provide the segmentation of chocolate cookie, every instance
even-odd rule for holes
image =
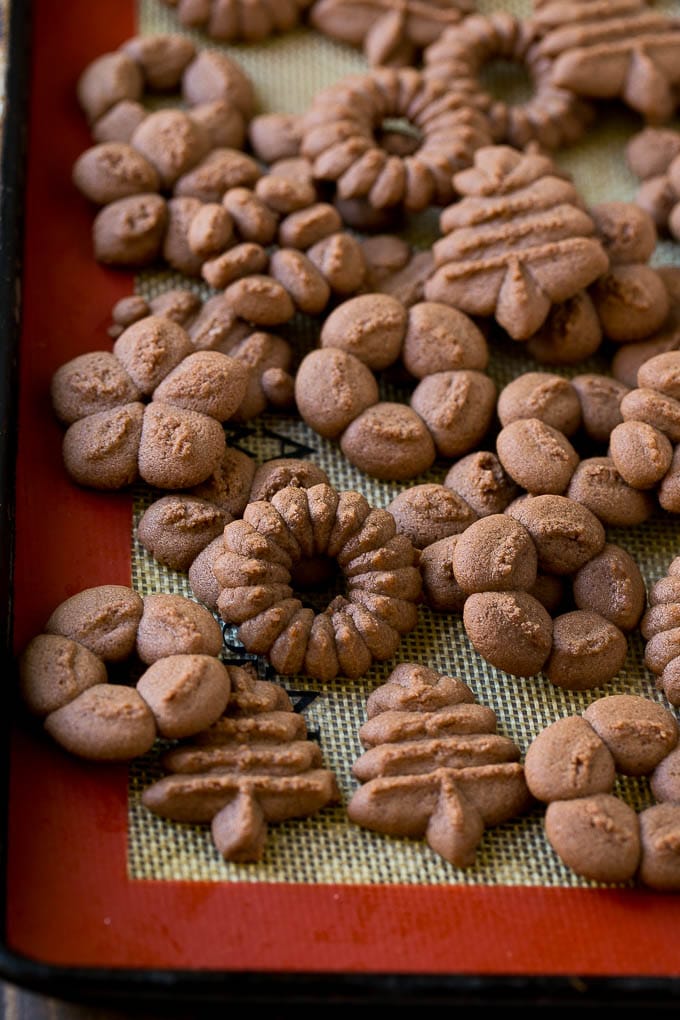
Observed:
[[[664,693],[671,705],[676,707],[680,705],[680,647],[677,640],[680,635],[680,584],[678,584],[678,557],[667,567],[667,572],[650,586],[648,594],[648,606],[640,623],[640,628],[645,644],[645,664],[655,676],[657,688]]]
[[[457,0],[453,3],[442,3],[438,0],[346,0],[318,0],[312,5],[309,15],[309,24],[318,31],[335,39],[363,49],[364,54],[370,65],[383,66],[415,66],[424,48],[437,39],[448,26],[458,23],[462,17],[474,8],[469,0]]]
[[[465,90],[471,105],[488,116],[494,142],[508,144],[522,150],[528,143],[538,142],[543,149],[557,149],[581,136],[592,118],[592,109],[571,90],[554,86],[551,76],[552,68],[549,60],[534,60],[533,49],[540,35],[533,19],[522,20],[505,11],[497,11],[490,14],[473,14],[454,26],[445,30],[424,52],[425,76]],[[481,80],[483,70],[494,61],[505,61],[520,65],[530,78],[532,94],[527,101],[515,104],[503,100],[486,89]]]
[[[63,440],[63,457],[66,470],[77,483],[98,489],[114,489],[128,486],[140,477],[160,489],[187,489],[205,482],[218,469],[225,455],[225,438],[222,423],[236,415],[249,397],[252,379],[244,361],[216,350],[195,350],[188,330],[169,317],[149,314],[131,323],[117,337],[111,354],[96,352],[87,356],[80,356],[62,366],[53,377],[51,391],[55,415],[69,424]],[[132,402],[125,399],[134,393],[139,398]]]
[[[435,302],[418,301],[409,307],[398,297],[370,292],[343,302],[328,316],[321,329],[320,348],[305,355],[299,367],[295,385],[297,407],[306,423],[326,438],[338,438],[342,452],[356,467],[380,479],[397,480],[414,477],[429,468],[437,455],[451,459],[466,453],[479,443],[492,423],[496,398],[496,386],[484,370],[488,362],[488,348],[483,335],[468,316]],[[410,399],[410,409],[379,398],[379,382],[371,372],[390,368],[400,356],[406,371],[418,380]]]
[[[352,795],[347,810],[351,822],[389,836],[425,838],[432,849],[456,867],[465,868],[474,863],[478,845],[486,828],[525,811],[531,803],[519,761],[519,749],[510,739],[497,735],[495,713],[476,703],[470,689],[457,678],[443,676],[429,669],[408,662],[401,663],[367,701],[368,720],[360,730],[360,738],[366,750],[353,764],[353,775],[362,783]]]
[[[585,99],[612,100],[618,98],[651,123],[663,123],[671,118],[676,105],[675,93],[678,77],[676,70],[680,44],[680,21],[660,11],[654,11],[642,0],[613,0],[604,9],[585,0],[573,0],[563,5],[546,0],[539,0],[532,18],[543,35],[535,50],[534,58],[551,60],[550,82],[555,86],[566,89]],[[644,61],[638,56],[644,52]]]
[[[269,501],[252,502],[245,509],[243,519],[226,526],[223,536],[223,551],[211,565],[220,590],[216,605],[224,622],[238,625],[238,636],[248,650],[266,655],[274,669],[285,675],[301,672],[325,681],[340,675],[361,676],[373,662],[389,659],[396,651],[402,635],[412,629],[417,621],[416,603],[422,586],[411,543],[396,534],[395,518],[386,510],[372,509],[364,497],[354,491],[340,492],[325,483],[308,488],[288,487],[275,492]],[[346,593],[332,597],[323,613],[316,613],[295,594],[294,587],[326,584],[335,571],[342,578]]]
[[[322,757],[317,743],[308,740],[304,717],[295,713],[288,694],[277,684],[259,680],[247,668],[228,667],[230,693],[224,715],[190,739],[182,740],[162,758],[167,774],[147,787],[142,794],[142,805],[157,816],[181,822],[210,823],[213,844],[224,859],[239,862],[258,861],[264,856],[269,823],[312,815],[340,798],[337,780],[331,771],[322,767]]]
[[[250,3],[245,0],[214,0],[161,0],[165,5],[176,9],[179,22],[184,28],[201,30],[211,38],[220,42],[237,43],[252,43],[261,42],[273,35],[293,30],[301,21],[312,0],[296,0],[283,4],[273,4],[260,0]]]
[[[525,776],[532,795],[548,804],[544,828],[549,842],[563,862],[580,875],[606,884],[636,881],[651,888],[679,889],[677,857],[674,847],[679,818],[674,801],[677,796],[678,725],[673,715],[659,704],[640,696],[614,695],[593,701],[581,716],[565,717],[547,726],[532,742],[525,757]],[[650,777],[651,793],[664,803],[643,809],[638,818],[633,807],[613,793],[616,773]]]
[[[610,261],[596,233],[594,221],[584,210],[581,198],[573,185],[547,156],[519,152],[507,146],[498,145],[477,148],[472,168],[455,173],[453,182],[462,199],[444,209],[440,223],[445,236],[434,244],[435,271],[425,285],[425,298],[454,306],[470,315],[494,318],[514,340],[528,340],[545,321],[553,305],[566,301],[607,271]]]
[[[117,585],[103,585],[74,594],[54,609],[45,626],[45,632],[33,638],[20,655],[20,692],[26,708],[41,721],[46,732],[69,753],[93,761],[123,761],[147,753],[159,735],[170,738],[192,734],[213,723],[224,711],[230,692],[230,676],[218,657],[222,647],[222,633],[209,610],[180,595],[154,595],[142,597],[132,589]],[[129,664],[138,673],[140,663],[146,666],[134,687],[108,681],[107,664]]]
[[[344,78],[317,94],[304,117],[301,152],[311,163],[315,180],[333,182],[341,199],[360,197],[377,209],[397,207],[416,213],[433,204],[445,204],[453,198],[452,174],[470,163],[476,147],[490,143],[485,117],[471,108],[464,94],[441,82],[430,82],[415,68],[381,68]],[[380,145],[379,131],[384,120],[403,119],[411,126],[407,154],[394,155]]]
[[[516,676],[530,677],[540,672],[549,656],[552,646],[553,623],[549,614],[538,600],[524,591],[499,592],[489,591],[469,595],[463,609],[463,621],[466,632],[475,649],[494,667]]]

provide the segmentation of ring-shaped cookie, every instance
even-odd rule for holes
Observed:
[[[208,727],[222,715],[230,696],[231,680],[227,667],[219,658],[222,648],[222,630],[210,611],[186,596],[159,593],[143,596],[123,585],[107,584],[82,590],[59,604],[47,620],[44,632],[34,637],[23,650],[19,662],[19,689],[25,707],[58,745],[77,757],[97,761],[125,761],[148,752],[159,735],[167,740],[190,736]],[[133,673],[146,666],[134,686],[108,680],[108,665],[131,665]]]
[[[249,405],[256,413],[260,403],[252,404],[252,382],[261,387],[259,379],[252,380],[252,364],[217,349],[195,347],[188,331],[165,315],[149,315],[135,321],[119,335],[111,351],[95,351],[77,356],[59,367],[51,379],[51,395],[54,414],[66,428],[62,444],[62,458],[69,477],[83,487],[109,491],[124,488],[141,479],[159,489],[189,489],[206,481],[216,471],[225,454],[226,442],[223,424]]]
[[[483,334],[468,316],[439,302],[419,301],[408,307],[392,295],[377,292],[358,295],[336,307],[320,329],[320,346],[305,355],[298,367],[295,379],[296,408],[305,422],[324,438],[338,441],[343,457],[366,474],[388,482],[412,479],[428,470],[437,458],[454,459],[472,451],[482,440],[492,423],[497,396],[496,385],[487,373],[488,347]],[[400,362],[415,385],[407,403],[381,396],[377,374]]]
[[[464,630],[476,651],[494,667],[517,677],[542,673],[553,686],[582,692],[615,679],[626,659],[629,635],[638,628],[646,606],[645,582],[634,558],[621,547],[608,540],[604,526],[590,509],[568,496],[523,494],[493,513],[480,517],[462,530],[421,547],[419,563],[423,579],[423,602],[435,611],[462,613]],[[389,506],[398,522],[404,519],[415,545],[419,545],[412,523],[394,503]]]
[[[339,199],[362,198],[375,209],[400,207],[410,212],[421,211],[431,205],[444,205],[454,196],[451,178],[456,171],[470,165],[474,151],[490,138],[485,114],[473,108],[464,94],[441,81],[427,80],[421,72],[412,68],[376,68],[364,74],[350,75],[319,93],[303,118],[301,154],[311,162],[315,179],[335,182]]]
[[[282,675],[304,674],[323,682],[339,676],[355,678],[365,674],[373,663],[393,657],[402,636],[417,624],[417,603],[421,590],[421,575],[414,563],[414,550],[409,538],[397,534],[394,518],[387,510],[371,508],[365,497],[356,491],[339,491],[324,483],[305,489],[290,485],[276,492],[271,499],[248,503],[242,518],[225,526],[222,551],[211,566],[220,589],[216,607],[224,622],[237,625],[237,637],[249,652],[266,656],[275,670]],[[336,569],[347,594],[336,594],[322,612],[318,612],[295,593],[295,586],[316,589],[328,580],[329,570]]]
[[[100,55],[84,69],[77,82],[77,97],[95,142],[127,142],[135,131],[153,111],[144,104],[149,94],[168,95],[179,91],[187,113],[198,127],[203,129],[212,144],[240,148],[245,138],[245,125],[252,118],[255,108],[255,93],[251,80],[235,60],[217,51],[199,50],[182,34],[133,35],[116,50]],[[175,135],[172,158],[176,159],[181,139]]]
[[[574,141],[582,135],[591,117],[590,108],[571,91],[554,86],[550,80],[551,63],[545,60],[532,59],[532,46],[537,42],[537,31],[530,21],[523,21],[506,12],[497,12],[488,16],[474,15],[447,29],[438,40],[424,51],[424,75],[428,80],[445,82],[449,88],[464,93],[470,105],[488,115],[492,135],[495,143],[506,142],[520,149],[532,141],[552,150]],[[526,71],[531,82],[532,94],[527,101],[515,104],[499,99],[483,86],[481,76],[484,69],[494,61],[507,61],[518,65]]]

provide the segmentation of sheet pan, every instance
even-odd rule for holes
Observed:
[[[539,1005],[676,1005],[680,997],[680,914],[676,898],[639,889],[468,881],[456,876],[429,884],[410,882],[261,881],[246,873],[230,881],[135,877],[130,868],[130,772],[126,766],[89,767],[66,756],[28,723],[15,696],[15,654],[41,629],[52,608],[71,593],[102,583],[130,584],[133,576],[135,501],[129,492],[107,496],[76,489],[65,477],[60,460],[61,432],[49,409],[49,381],[55,368],[78,353],[111,346],[107,330],[114,301],[146,285],[131,274],[96,266],[90,251],[91,212],[70,183],[70,167],[90,140],[75,99],[75,82],[82,67],[150,23],[151,3],[72,1],[56,10],[48,0],[12,5],[7,113],[3,150],[1,275],[3,331],[0,365],[2,431],[0,446],[0,591],[5,621],[3,870],[5,880],[0,966],[6,979],[62,997],[124,1001],[203,1002],[308,1005]]]

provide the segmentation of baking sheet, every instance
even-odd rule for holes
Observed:
[[[131,766],[90,767],[71,760],[30,728],[18,708],[12,725],[5,942],[9,968],[27,974],[30,960],[43,968],[32,980],[88,983],[120,989],[131,967],[145,988],[159,991],[159,973],[175,985],[213,994],[213,979],[228,973],[234,982],[224,995],[252,995],[248,975],[294,981],[303,974],[368,993],[398,979],[404,990],[419,978],[426,988],[490,996],[503,980],[509,992],[545,986],[577,996],[601,984],[651,994],[677,992],[678,900],[637,889],[599,887],[573,876],[545,846],[539,813],[487,832],[474,869],[453,869],[422,844],[386,839],[348,825],[341,805],[311,819],[271,828],[265,861],[255,866],[225,863],[213,849],[207,828],[174,826],[152,818],[139,806],[139,792],[154,774],[154,755]],[[93,263],[90,247],[91,211],[70,184],[70,166],[90,141],[74,96],[77,75],[89,61],[140,31],[174,30],[171,14],[159,1],[90,3],[72,0],[54,24],[47,0],[34,0],[25,236],[14,584],[14,649],[40,631],[52,608],[70,594],[99,583],[133,584],[139,591],[188,591],[185,578],[158,567],[137,544],[133,530],[149,493],[98,494],[75,489],[60,466],[61,431],[49,409],[49,381],[55,368],[78,353],[111,347],[106,331],[113,302],[134,290],[148,295],[179,282],[173,274],[113,272]],[[423,611],[418,628],[404,639],[397,654],[462,676],[499,716],[499,732],[515,738],[523,749],[546,722],[584,707],[592,697],[625,689],[657,697],[651,676],[644,673],[640,637],[633,638],[626,668],[606,690],[578,695],[498,674],[470,649],[459,619]],[[229,47],[257,82],[262,108],[302,109],[313,89],[362,63],[361,55],[302,31],[259,47]],[[351,764],[359,749],[356,735],[367,693],[385,678],[394,662],[376,666],[363,680],[326,686],[298,678],[283,681],[296,699],[304,696],[305,716],[346,796],[352,791]],[[400,486],[379,485],[341,461],[333,444],[321,440],[293,418],[266,415],[232,438],[259,459],[304,453],[322,465],[338,487],[362,490],[374,505],[386,505]],[[621,157],[626,137],[639,125],[616,109],[597,135],[559,156],[589,201],[631,197],[633,184]],[[609,534],[636,555],[648,583],[663,574],[672,555],[677,528],[659,515],[641,529]],[[493,351],[493,372],[499,386],[525,367],[516,348]],[[648,802],[649,792],[641,781],[624,780],[626,795],[637,808]],[[441,481],[445,469],[440,463],[418,481]],[[673,246],[662,245],[657,260],[675,260]],[[60,61],[52,58],[58,32]]]

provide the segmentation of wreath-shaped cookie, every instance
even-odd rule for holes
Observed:
[[[680,139],[680,132],[669,127],[647,127],[633,136],[626,146],[626,156],[629,167],[640,183],[634,200],[652,216],[660,233],[669,235],[677,241],[680,234]]]
[[[63,460],[69,476],[80,485],[102,490],[115,490],[129,486],[139,478],[160,489],[186,489],[205,481],[217,468],[227,448],[223,425],[238,409],[247,393],[249,372],[243,363],[217,350],[194,349],[187,331],[169,318],[150,315],[132,324],[117,338],[112,351],[95,351],[78,356],[57,369],[51,383],[52,406],[58,419],[67,426],[62,445]]]
[[[311,162],[315,180],[334,182],[339,199],[362,198],[375,209],[404,209],[409,212],[421,211],[431,205],[444,205],[454,197],[452,174],[470,164],[475,150],[490,141],[487,118],[471,106],[464,94],[439,81],[430,81],[418,70],[411,68],[377,68],[366,73],[348,76],[317,94],[303,119],[301,154]],[[394,122],[399,122],[397,146],[393,136]],[[381,143],[383,132],[387,132],[388,148]]]
[[[680,351],[668,351],[651,357],[641,365],[637,374],[637,386],[626,394],[621,401],[622,423],[616,426],[610,437],[610,455],[619,473],[632,488],[656,495],[659,504],[664,511],[674,514],[680,513]]]
[[[129,142],[138,130],[140,146],[160,162],[157,171],[166,186],[199,161],[209,150],[218,146],[241,147],[245,138],[246,126],[255,110],[255,95],[252,82],[236,61],[215,50],[197,51],[192,41],[179,34],[135,35],[114,51],[99,56],[84,69],[77,82],[77,96],[95,142]],[[186,110],[170,108],[170,116],[146,108],[143,102],[147,94],[173,94],[180,90]]]
[[[375,662],[392,658],[404,634],[415,628],[421,581],[410,540],[397,534],[394,519],[388,511],[372,508],[364,496],[355,491],[339,491],[325,483],[305,489],[293,485],[275,492],[270,499],[253,502],[246,507],[242,519],[226,525],[222,538],[222,552],[212,560],[212,570],[218,586],[217,609],[223,621],[238,626],[237,636],[247,650],[265,656],[277,672],[284,675],[305,674],[325,682],[338,676],[359,677]],[[340,579],[347,593],[332,596],[323,611],[317,611],[294,592],[296,587],[316,589]]]
[[[396,296],[372,292],[352,298],[338,306],[325,321],[320,332],[320,346],[302,359],[295,377],[295,401],[302,418],[323,437],[338,441],[345,458],[368,474],[386,480],[401,480],[415,477],[430,468],[436,457],[456,458],[470,451],[484,436],[493,420],[497,387],[485,372],[489,354],[483,334],[468,316],[441,303],[420,301],[407,308]],[[400,361],[416,383],[408,405],[380,398],[376,374]]]
[[[446,31],[424,51],[424,75],[430,80],[444,81],[451,88],[465,94],[468,102],[488,116],[492,136],[495,142],[523,148],[530,142],[537,142],[545,149],[557,149],[581,137],[592,117],[592,110],[570,90],[555,86],[551,79],[552,64],[548,61],[533,59],[532,50],[540,36],[536,25],[530,20],[519,19],[507,12],[501,11],[486,16],[474,14]],[[526,102],[514,104],[496,97],[482,85],[481,72],[487,65],[499,60],[509,61],[525,69],[531,79],[532,95]]]
[[[636,560],[623,548],[607,540],[605,529],[592,510],[567,496],[523,494],[499,511],[482,517],[456,532],[426,546],[420,554],[424,601],[437,611],[462,613],[465,630],[475,650],[493,666],[511,675],[530,677],[542,672],[553,685],[569,690],[586,690],[612,680],[624,664],[628,650],[627,636],[638,626],[645,610],[646,588]],[[401,534],[403,509],[396,497],[393,511]],[[565,598],[568,585],[572,599]]]
[[[676,556],[669,565],[665,574],[650,586],[648,608],[640,624],[641,633],[645,643],[645,666],[656,676],[656,685],[674,707],[680,706],[680,557]]]
[[[218,657],[222,648],[222,631],[214,616],[204,607],[184,596],[159,593],[141,597],[135,590],[121,585],[103,585],[78,592],[57,606],[45,624],[45,630],[30,641],[20,656],[20,691],[24,705],[58,744],[77,757],[99,761],[124,761],[148,752],[158,736],[174,739],[197,733],[219,718],[227,705],[231,688],[228,670]],[[142,673],[133,685],[109,682],[107,667],[123,663]]]
[[[108,332],[115,340],[130,326],[149,316],[167,317],[185,330],[194,350],[214,350],[230,356],[246,369],[247,377],[245,393],[233,417],[239,421],[250,420],[268,407],[289,408],[293,400],[293,375],[294,351],[289,341],[280,335],[257,329],[237,317],[223,294],[217,294],[203,301],[194,290],[187,287],[174,287],[146,300],[140,295],[134,295],[121,299],[112,310],[112,324]]]

